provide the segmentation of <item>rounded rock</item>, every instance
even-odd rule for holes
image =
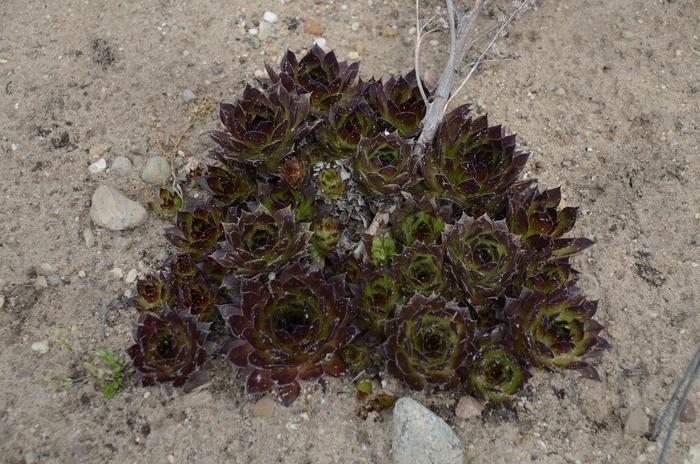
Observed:
[[[118,191],[105,185],[102,185],[97,188],[92,197],[92,204],[90,210],[90,217],[95,225],[111,230],[116,231],[126,230],[135,228],[141,225],[146,221],[147,213],[143,206],[136,202],[129,199]]]
[[[130,160],[126,157],[122,156],[119,156],[115,158],[110,167],[110,170],[115,173],[124,174],[128,172],[132,169],[132,164]]]
[[[196,96],[193,91],[189,89],[185,89],[182,93],[181,96],[182,100],[186,103],[193,102],[196,98]]]
[[[461,443],[449,426],[442,419],[420,404],[409,398],[401,398],[396,403],[393,414],[393,428],[392,451],[394,462],[398,464],[463,464],[464,458]]]
[[[278,15],[275,13],[270,11],[266,11],[263,15],[263,21],[270,23],[276,23],[279,19]]]
[[[645,412],[641,407],[637,407],[630,412],[625,423],[625,432],[630,435],[637,436],[642,436],[649,432],[649,420]]]
[[[143,181],[149,184],[159,186],[164,184],[170,176],[171,172],[171,168],[170,164],[166,158],[160,156],[156,156],[148,159],[142,173],[141,177]]]

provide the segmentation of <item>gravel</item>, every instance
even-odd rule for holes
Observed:
[[[147,213],[143,206],[136,202],[129,199],[117,190],[107,186],[102,185],[97,188],[92,197],[92,203],[90,211],[90,217],[95,225],[111,230],[117,231],[131,229],[135,228],[141,225],[146,221]]]
[[[409,398],[401,398],[396,403],[393,414],[393,430],[392,451],[394,462],[398,464],[463,464],[464,458],[461,443],[449,426],[442,419],[420,404]]]

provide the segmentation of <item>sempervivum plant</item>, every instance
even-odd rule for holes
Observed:
[[[268,67],[269,78],[258,80],[259,88],[247,86],[240,99],[220,106],[221,130],[211,134],[218,145],[212,152],[213,162],[193,179],[162,191],[152,209],[173,222],[164,235],[179,251],[138,282],[131,301],[140,316],[130,353],[143,383],[191,387],[204,379],[210,352],[228,358],[249,394],[275,393],[286,406],[299,396],[306,381],[326,376],[353,375],[366,401],[376,376],[394,376],[411,390],[452,390],[467,392],[491,401],[505,401],[520,392],[534,368],[577,370],[590,379],[599,377],[589,359],[608,346],[595,319],[596,302],[587,300],[579,289],[571,257],[592,244],[590,239],[571,237],[578,209],[561,206],[560,188],[540,189],[535,179],[520,178],[529,155],[519,150],[514,136],[461,105],[446,116],[427,143],[429,107],[442,94],[421,88],[415,72],[386,80],[358,79],[358,65],[338,61],[334,54],[315,47],[306,55],[285,54],[279,70]]]

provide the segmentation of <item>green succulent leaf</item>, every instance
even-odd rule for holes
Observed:
[[[392,233],[403,246],[410,246],[417,242],[423,243],[428,245],[439,244],[441,240],[441,236],[451,216],[451,209],[447,207],[439,207],[435,200],[424,197],[417,201],[412,195],[406,194],[402,207],[396,210],[392,216]]]
[[[178,212],[183,207],[183,199],[181,196],[171,189],[161,187],[159,191],[159,202],[149,202],[148,205],[149,209],[161,217],[173,222]]]

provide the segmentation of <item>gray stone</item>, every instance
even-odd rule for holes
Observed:
[[[36,352],[40,354],[44,354],[48,352],[49,350],[49,341],[47,340],[42,340],[32,344],[31,347],[32,351]]]
[[[185,89],[182,93],[181,97],[184,102],[187,103],[194,101],[196,98],[196,96],[191,89]]]
[[[410,398],[401,398],[396,403],[393,414],[393,428],[392,451],[394,462],[398,464],[463,464],[464,460],[462,447],[459,440],[448,425],[439,417],[423,406]]]
[[[631,410],[625,422],[625,433],[635,436],[642,436],[649,432],[649,420],[644,411],[640,406]]]
[[[270,38],[274,38],[277,37],[277,32],[272,24],[268,22],[261,22],[258,28],[258,36],[260,40],[266,40]]]
[[[688,458],[687,460],[689,464],[700,464],[700,445],[694,445],[696,446],[691,446],[688,453]]]
[[[25,464],[35,464],[38,462],[38,458],[36,453],[32,451],[26,451],[23,455],[23,460]]]
[[[143,181],[149,184],[159,186],[164,184],[170,176],[171,172],[171,168],[170,164],[166,158],[160,156],[156,156],[148,159],[142,173],[141,177]]]
[[[270,23],[274,23],[278,22],[279,18],[277,14],[273,12],[269,11],[265,11],[265,12],[263,16],[263,21]]]
[[[95,237],[91,229],[88,228],[83,231],[83,239],[85,243],[88,248],[92,247],[95,245],[96,241]]]
[[[121,174],[125,174],[129,172],[132,168],[132,164],[130,160],[126,157],[122,156],[117,156],[114,160],[111,165],[110,170],[115,173]]]
[[[136,202],[129,199],[118,191],[105,185],[100,185],[93,194],[90,216],[95,225],[114,231],[125,230],[135,228],[141,225],[146,221],[147,213],[143,206]]]

